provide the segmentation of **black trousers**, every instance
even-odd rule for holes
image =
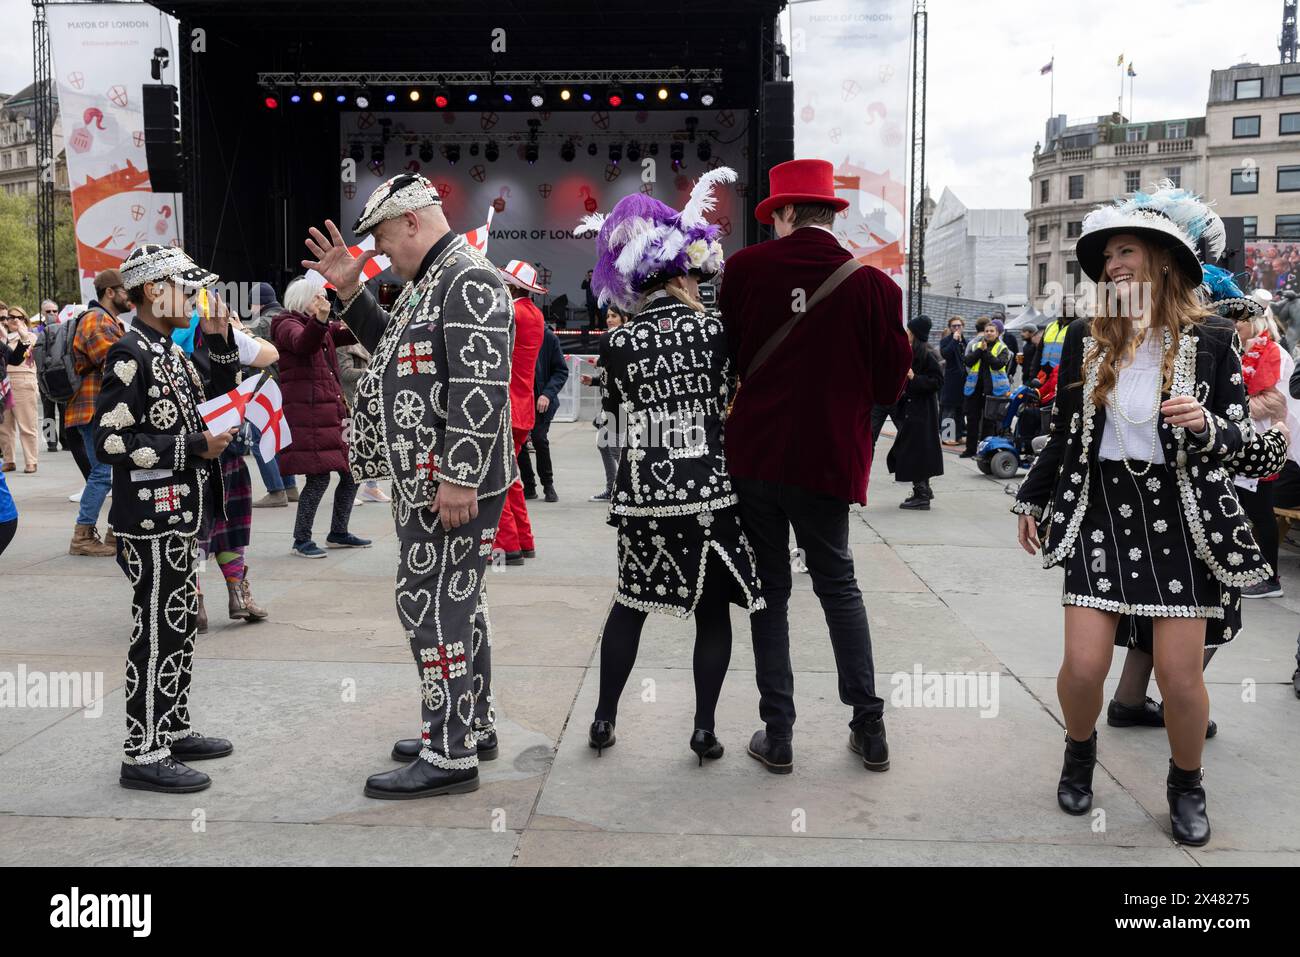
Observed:
[[[545,412],[537,415],[534,426],[530,434],[532,446],[537,458],[536,474],[526,445],[521,449],[518,458],[520,477],[524,490],[530,494],[535,491],[539,479],[543,488],[554,486],[554,475],[549,443],[549,427],[558,407],[558,402],[553,402]]]
[[[55,405],[58,428],[58,440],[66,450],[70,451],[79,470],[84,480],[89,477],[91,466],[85,451],[84,441],[81,440],[79,433],[69,436],[66,424],[66,405],[56,403]]]
[[[940,424],[941,430],[946,419],[951,419],[954,424],[953,440],[964,440],[966,433],[966,418],[964,408],[964,402],[952,404],[942,404],[940,410]]]
[[[1276,519],[1273,511],[1275,486],[1278,482],[1264,482],[1260,481],[1253,492],[1241,487],[1236,488],[1237,497],[1242,507],[1253,526],[1254,534],[1264,560],[1272,566],[1274,578],[1278,576],[1279,536]]]
[[[294,545],[300,545],[312,539],[312,528],[318,507],[329,485],[332,473],[317,473],[305,477],[304,486],[300,492],[295,520]],[[348,470],[338,471],[339,481],[334,495],[330,534],[347,534],[349,527],[350,515],[354,505],[357,492],[357,484]]]
[[[118,537],[117,561],[132,586],[133,629],[127,653],[125,695],[126,701],[127,733],[124,745],[125,761],[148,764],[169,756],[171,742],[190,734],[189,694],[197,619],[197,539],[194,535],[167,534],[160,537],[139,539]]]
[[[965,442],[966,440],[965,452],[972,455],[976,453],[979,441],[990,433],[990,424],[983,417],[985,394],[978,390],[973,395],[965,397],[966,431]]]
[[[766,608],[750,615],[761,717],[771,738],[790,739],[795,719],[792,670],[789,653],[788,603],[792,585],[789,533],[791,526],[823,610],[836,660],[840,700],[852,707],[851,729],[883,714],[883,701],[875,693],[875,676],[868,621],[848,544],[848,502],[834,497],[768,481],[732,478],[739,496],[742,525],[756,556]]]
[[[871,414],[872,442],[873,452],[886,419],[892,420],[896,431],[901,429],[901,424],[898,415],[898,407],[896,403],[889,405],[873,405]]]

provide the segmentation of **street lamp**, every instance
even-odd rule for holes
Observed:
[[[955,293],[957,298],[960,298],[961,294],[962,284],[959,279],[955,284]]]

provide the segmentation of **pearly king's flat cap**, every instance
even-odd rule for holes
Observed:
[[[218,275],[196,264],[181,248],[157,244],[145,244],[134,248],[122,263],[119,271],[122,286],[128,290],[142,286],[146,283],[173,280],[184,289],[195,290],[211,285],[219,279]]]
[[[405,172],[389,179],[376,188],[367,200],[361,214],[353,226],[353,232],[357,238],[362,238],[381,222],[431,205],[442,205],[436,189],[428,179],[418,174]]]

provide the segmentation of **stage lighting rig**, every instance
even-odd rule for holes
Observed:
[[[371,150],[371,163],[377,165],[383,163],[385,158],[385,151],[383,145],[377,143],[372,145]]]
[[[697,150],[697,157],[702,162],[707,162],[711,157],[711,146],[709,142],[702,140],[698,143]]]
[[[598,151],[597,144],[593,141],[588,144],[587,151],[589,156],[596,156]]]
[[[701,88],[699,96],[701,104],[706,107],[712,107],[715,102],[715,89],[710,85],[707,84]]]
[[[684,155],[684,145],[680,142],[673,142],[670,148],[670,155],[673,169],[676,170],[680,169]]]
[[[352,160],[359,163],[363,161],[365,157],[364,146],[358,141],[352,141],[349,148],[349,155]]]
[[[433,145],[430,140],[426,139],[420,143],[419,150],[419,157],[422,163],[428,163],[432,161],[435,154]]]
[[[621,161],[623,149],[621,143],[611,143],[608,152],[609,162],[614,165],[618,165]]]
[[[560,153],[562,160],[566,162],[571,162],[574,160],[576,153],[575,145],[571,139],[566,141],[561,145]]]
[[[621,106],[624,101],[624,96],[623,89],[616,84],[608,88],[606,96],[608,104],[612,108],[617,108]]]
[[[460,160],[460,148],[459,144],[453,143],[446,146],[444,150],[444,154],[447,160],[450,165],[454,165]]]
[[[485,158],[490,162],[495,162],[499,157],[499,149],[496,141],[490,141],[485,145],[484,154]]]
[[[640,160],[641,154],[641,147],[637,141],[630,141],[627,146],[626,153],[628,161],[634,163]]]
[[[541,108],[545,102],[545,92],[539,76],[535,81],[529,92],[529,100],[532,107],[537,108]]]

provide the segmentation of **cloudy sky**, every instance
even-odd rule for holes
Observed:
[[[1041,67],[1055,56],[1055,109],[1074,120],[1091,118],[1115,108],[1119,82],[1116,58],[1122,53],[1136,65],[1134,120],[1203,115],[1211,68],[1224,68],[1242,60],[1276,63],[1282,4],[1280,0],[1100,0],[1080,4],[1032,0],[929,0],[928,178],[936,199],[947,185],[971,207],[1021,207],[1028,204],[1028,176],[1034,142],[1041,140],[1049,109],[1049,78],[1038,75]],[[0,32],[0,91],[14,92],[32,80],[30,0],[0,0],[0,23],[13,26]],[[869,7],[875,0],[852,0]]]

